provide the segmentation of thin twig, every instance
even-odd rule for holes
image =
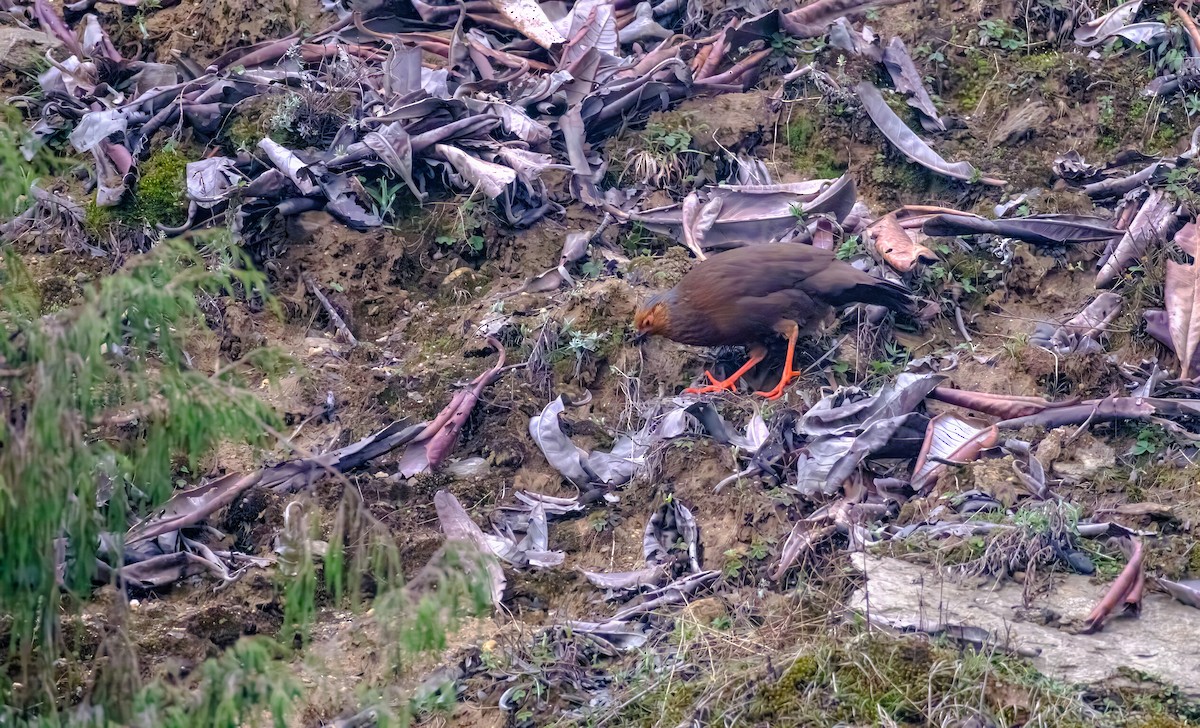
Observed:
[[[329,316],[339,336],[352,347],[356,347],[359,343],[347,327],[345,322],[322,292],[313,278],[306,273],[302,273],[301,277],[314,296],[318,299]]]

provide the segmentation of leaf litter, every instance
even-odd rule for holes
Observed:
[[[1055,574],[1096,572],[1087,553],[1123,562],[1106,589],[1091,589],[1080,632],[1111,631],[1157,598],[1197,607],[1194,573],[1163,574],[1150,546],[1173,535],[1076,517],[1071,500],[1082,497],[1054,475],[1050,435],[1124,437],[1141,427],[1130,458],[1154,455],[1156,467],[1184,467],[1195,456],[1200,430],[1197,372],[1195,208],[1185,178],[1197,149],[1161,156],[1121,153],[1109,164],[1088,164],[1075,149],[1056,156],[1043,172],[1095,202],[1080,212],[1032,212],[1041,190],[1016,190],[959,155],[939,152],[963,122],[930,87],[905,40],[854,27],[866,5],[820,0],[790,12],[734,13],[699,34],[691,3],[495,1],[453,6],[412,2],[408,12],[355,11],[315,31],[230,50],[204,67],[181,54],[168,64],[122,56],[100,17],[60,12],[38,0],[19,12],[62,45],[37,80],[42,95],[25,99],[34,146],[58,137],[91,160],[85,204],[113,210],[129,199],[155,145],[182,130],[212,152],[187,164],[184,179],[185,224],[157,228],[173,235],[227,226],[248,249],[260,245],[290,219],[320,211],[359,234],[396,227],[395,199],[371,193],[382,181],[418,207],[463,195],[485,201],[501,228],[514,232],[566,220],[551,257],[518,275],[526,283],[488,294],[496,315],[484,332],[497,363],[437,397],[448,404],[423,423],[401,418],[357,442],[218,477],[178,492],[124,534],[104,534],[108,557],[97,565],[98,581],[153,591],[202,577],[224,587],[252,569],[288,568],[301,552],[323,553],[328,543],[303,536],[299,506],[284,509],[274,556],[213,547],[214,517],[254,490],[296,495],[385,464],[394,483],[441,476],[481,428],[497,427],[493,397],[518,370],[542,371],[535,346],[526,363],[506,364],[506,344],[533,299],[548,309],[630,262],[611,230],[665,235],[699,262],[731,247],[780,242],[824,246],[861,268],[919,290],[939,318],[949,313],[963,340],[952,365],[929,373],[893,351],[869,375],[808,392],[784,410],[747,412],[730,401],[664,393],[641,400],[627,379],[621,424],[599,424],[606,443],[577,444],[579,426],[596,412],[590,396],[574,401],[564,393],[518,407],[525,453],[547,493],[497,484],[490,533],[478,525],[478,509],[445,487],[428,496],[445,539],[490,555],[482,570],[494,607],[504,609],[536,573],[578,573],[603,596],[546,629],[561,653],[571,631],[590,637],[611,661],[627,650],[662,649],[673,616],[701,601],[740,594],[738,557],[704,545],[729,493],[771,491],[779,514],[752,525],[774,529],[760,588],[787,590],[845,551],[853,552],[870,590],[875,568],[902,569],[872,554],[890,543],[919,551],[928,541],[984,545],[984,553],[956,572],[1021,584],[1025,607],[1055,590]],[[956,190],[956,207],[883,209],[850,170],[828,179],[799,179],[741,149],[726,156],[736,173],[688,180],[686,188],[655,195],[650,178],[613,182],[605,145],[631,127],[686,102],[788,85],[812,88],[878,130],[860,139],[910,160]],[[1021,321],[1023,341],[1052,357],[1052,379],[1063,382],[1062,364],[1088,355],[1091,367],[1114,371],[1109,391],[1045,396],[993,378],[991,392],[956,387],[954,369],[992,366],[966,333],[976,319],[963,313],[980,279],[945,277],[963,251],[992,256],[1013,291],[1019,244],[1064,270],[1087,256],[1097,272],[1083,298]],[[278,140],[265,132],[235,151],[217,140],[241,104],[293,94],[296,87],[316,96],[349,95],[351,107],[315,137]],[[606,569],[561,541],[572,524],[629,504],[646,509],[636,555]],[[1134,1],[1072,28],[1074,44],[1109,53],[1121,43],[1154,44],[1172,33]],[[819,58],[806,70],[791,48],[822,38],[887,74],[853,78]],[[30,188],[33,211],[12,222],[36,230],[68,217],[82,224],[80,201]],[[563,682],[576,692],[577,716],[612,715],[610,688],[579,678]],[[1157,358],[1134,362],[1111,345],[1133,318],[1143,319]],[[857,346],[867,350],[898,330],[869,309],[852,309]],[[1022,195],[993,219],[969,210],[980,185]],[[306,277],[342,344],[361,344],[323,287]],[[661,480],[663,464],[683,451],[691,465],[672,477],[707,479],[701,491]],[[1145,89],[1158,98],[1194,82],[1186,62]],[[515,717],[532,704],[525,690],[505,689],[494,704]],[[1157,309],[1132,293],[1153,269],[1162,275]],[[972,624],[914,625],[895,617],[890,626],[943,634]],[[902,117],[876,80],[889,78],[913,116]],[[689,447],[712,454],[720,473],[699,468]],[[989,621],[978,644],[1001,646],[1004,639]],[[573,352],[581,361],[595,352],[580,343]],[[1006,310],[990,300],[980,318]]]

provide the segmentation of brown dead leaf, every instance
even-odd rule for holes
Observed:
[[[1096,513],[1112,513],[1132,517],[1147,517],[1158,520],[1175,520],[1174,508],[1170,505],[1155,503],[1125,503],[1109,509],[1098,509]]]
[[[1174,350],[1180,362],[1182,379],[1189,379],[1197,374],[1197,353],[1200,348],[1200,268],[1200,262],[1194,260],[1190,265],[1167,261],[1165,293],[1169,332]]]
[[[872,225],[870,230],[875,248],[887,263],[896,270],[903,273],[911,271],[918,262],[931,263],[938,260],[938,256],[926,246],[916,243],[908,232],[899,223],[894,213],[885,216]]]

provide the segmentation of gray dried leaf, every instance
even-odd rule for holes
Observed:
[[[926,416],[913,413],[882,419],[874,420],[864,428],[854,439],[852,444],[830,469],[822,490],[827,496],[837,493],[841,488],[854,474],[865,460],[872,455],[889,449],[892,455],[906,440],[913,446],[909,454],[915,452],[919,436],[927,422]]]
[[[135,84],[134,89],[135,96],[139,96],[156,88],[172,86],[179,82],[179,73],[177,68],[174,64],[144,63],[141,69],[133,78]]]
[[[1152,189],[1134,217],[1128,229],[1117,243],[1112,253],[1100,268],[1096,281],[1096,288],[1108,288],[1113,286],[1128,267],[1138,261],[1152,244],[1161,244],[1166,240],[1177,220],[1177,213],[1174,201],[1169,195],[1160,190]]]
[[[507,186],[516,181],[516,172],[512,168],[486,161],[471,155],[454,146],[443,144],[435,144],[434,148],[462,177],[482,191],[489,197],[494,199],[503,195]]]
[[[363,135],[362,143],[369,149],[393,172],[403,180],[411,193],[420,201],[425,201],[426,195],[415,182],[412,175],[413,157],[411,138],[400,122],[394,122],[382,126],[376,131]]]
[[[502,128],[508,133],[535,147],[541,147],[550,141],[552,134],[551,129],[544,123],[534,120],[519,108],[502,102],[492,102],[487,105],[488,110],[500,118]]]
[[[843,435],[855,432],[876,421],[888,419],[912,412],[946,377],[941,375],[903,372],[893,381],[885,384],[876,395],[872,396],[855,387],[844,387],[833,393],[824,397],[797,421],[796,427],[799,432],[812,436],[827,435]]]
[[[908,104],[920,112],[922,127],[928,132],[945,131],[946,129],[928,92],[925,88],[922,75],[912,60],[904,43],[899,37],[893,37],[882,55],[882,61],[888,71],[897,90],[906,95]]]
[[[489,0],[493,7],[520,32],[543,48],[550,49],[554,46],[565,42],[566,40],[553,25],[536,0]]]
[[[946,460],[954,462],[969,462],[975,459],[982,450],[995,444],[998,439],[997,427],[980,428],[954,413],[943,413],[930,420],[925,442],[915,464],[911,481],[912,487],[920,492],[933,485],[947,466],[938,460]]]
[[[799,451],[797,458],[797,481],[795,486],[786,486],[805,496],[811,498],[821,494],[829,495],[836,491],[826,492],[830,474],[841,459],[848,454],[855,441],[854,435],[823,436],[811,442]]]
[[[1114,37],[1120,37],[1134,44],[1155,44],[1171,33],[1170,28],[1162,22],[1153,21],[1133,22],[1142,5],[1141,0],[1136,0],[1118,6],[1110,12],[1076,28],[1075,35],[1076,44],[1085,47],[1097,46]]]
[[[1060,244],[1104,241],[1119,237],[1124,233],[1112,226],[1111,222],[1100,217],[1075,215],[1041,215],[1022,218],[993,220],[973,215],[937,214],[923,222],[922,229],[929,236],[948,237],[981,234],[991,234],[1037,244]]]
[[[296,153],[282,146],[269,137],[262,137],[257,146],[263,151],[274,166],[289,178],[305,196],[313,194],[317,189],[315,177],[308,164],[301,160]]]
[[[92,151],[103,141],[114,134],[124,134],[128,128],[128,120],[124,111],[120,109],[105,109],[86,113],[80,120],[78,124],[70,134],[69,139],[73,147],[81,153]]]
[[[497,156],[516,172],[519,177],[526,182],[532,182],[547,170],[552,169],[568,170],[573,169],[568,165],[555,163],[550,155],[506,146],[502,146],[496,152]]]
[[[697,258],[702,261],[706,259],[703,249],[705,236],[715,223],[724,203],[721,198],[713,198],[701,206],[696,192],[690,192],[682,203],[682,216],[681,220],[684,242]]]
[[[1005,181],[981,176],[980,172],[968,162],[949,163],[917,136],[888,105],[877,88],[869,82],[863,81],[854,88],[872,121],[895,147],[908,158],[932,171],[955,179],[995,186],[1005,186]]]
[[[456,541],[467,545],[483,555],[495,553],[490,539],[473,521],[454,495],[444,490],[435,493],[434,502],[441,528],[449,541]],[[491,585],[490,591],[493,605],[498,607],[502,600],[506,582],[502,569],[494,559],[488,558],[485,566]]]
[[[864,27],[862,31],[856,31],[844,17],[840,17],[829,27],[829,42],[831,46],[869,59],[875,62],[882,62],[885,52],[880,48],[874,35],[868,28]]]
[[[636,42],[648,40],[660,40],[671,36],[672,32],[659,24],[654,18],[654,11],[649,2],[641,2],[635,7],[635,19],[617,31],[620,44],[628,45]]]
[[[1060,178],[1076,183],[1089,181],[1097,177],[1103,172],[1099,166],[1087,163],[1078,151],[1072,150],[1055,158],[1053,165],[1053,172]]]
[[[581,487],[590,484],[590,476],[583,466],[588,454],[577,446],[562,432],[559,417],[565,409],[565,400],[560,396],[548,404],[540,414],[531,418],[529,427],[531,436],[551,465],[570,482]]]
[[[139,589],[150,590],[176,583],[190,576],[213,572],[222,577],[226,575],[212,563],[201,556],[185,551],[159,555],[133,564],[126,565],[117,570],[117,575],[121,581],[136,585]]]
[[[225,200],[240,178],[236,170],[235,160],[225,157],[213,157],[193,162],[186,164],[186,182],[188,198],[202,207],[211,208]]]
[[[658,586],[666,575],[665,569],[656,565],[639,570],[623,572],[599,572],[583,571],[584,576],[594,585],[600,588],[617,591],[628,591],[650,586]]]
[[[795,523],[782,548],[780,559],[771,575],[771,579],[778,580],[783,577],[787,570],[804,556],[810,553],[820,544],[836,534],[837,527],[832,524],[818,525],[816,519],[804,519]]]
[[[1182,603],[1195,608],[1200,609],[1200,580],[1189,580],[1176,582],[1167,580],[1159,577],[1156,581],[1170,595]]]
[[[852,210],[857,198],[853,181],[848,175],[832,180],[814,180],[798,183],[705,187],[698,192],[698,199],[704,199],[706,205],[717,199],[721,199],[720,208],[715,210],[716,218],[706,232],[703,240],[705,248],[718,248],[733,244],[765,243],[781,239],[795,232],[798,220],[797,213],[807,216],[827,214],[839,222]],[[681,203],[629,215],[631,221],[639,222],[652,231],[678,238],[684,238],[684,215]]]
[[[1109,12],[1087,23],[1082,24],[1075,29],[1074,35],[1075,43],[1080,46],[1089,47],[1101,44],[1122,28],[1132,23],[1142,5],[1142,0],[1131,0],[1118,6]]]
[[[1111,292],[1103,292],[1098,295],[1085,309],[1060,327],[1046,321],[1038,323],[1030,340],[1031,344],[1062,354],[1076,352],[1101,350],[1098,339],[1107,329],[1108,325],[1120,315],[1123,305],[1123,298],[1118,294]]]

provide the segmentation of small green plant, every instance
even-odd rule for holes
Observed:
[[[38,178],[54,174],[64,167],[65,163],[48,152],[45,147],[37,146],[31,136],[22,125],[20,112],[14,106],[6,105],[0,113],[0,220],[6,220],[23,211],[28,203],[27,198],[31,183]],[[22,149],[34,149],[31,162],[26,160]]]
[[[1007,356],[1011,359],[1015,361],[1019,359],[1019,354],[1028,346],[1029,334],[1022,333],[1007,339],[1003,344],[1003,348]]]
[[[642,135],[648,149],[654,152],[665,155],[674,155],[696,151],[691,148],[693,138],[691,133],[686,129],[678,127],[674,128],[669,128],[660,123],[650,123]]]
[[[1184,98],[1184,107],[1185,113],[1189,118],[1200,113],[1200,94],[1194,93],[1187,93]]]
[[[1200,169],[1189,166],[1179,167],[1169,170],[1166,177],[1166,189],[1182,203],[1194,209],[1199,206],[1197,205],[1200,186]]]
[[[846,260],[854,257],[862,252],[861,238],[857,235],[850,235],[843,240],[836,251],[836,257],[842,260]]]
[[[1001,19],[987,19],[977,22],[978,36],[978,44],[982,47],[993,46],[1010,51],[1020,49],[1026,45],[1025,39],[1021,31],[1011,26]]]
[[[133,20],[139,31],[142,39],[146,39],[150,37],[149,33],[146,26],[147,12],[161,8],[161,0],[148,0],[138,5]]]
[[[749,557],[757,561],[761,561],[767,558],[770,554],[775,543],[775,539],[767,537],[755,537],[752,542],[748,552]]]
[[[363,187],[371,198],[373,207],[372,212],[387,224],[394,225],[396,221],[396,201],[405,188],[403,182],[394,182],[390,174],[380,177],[376,185],[363,184]]]
[[[472,197],[468,197],[456,206],[449,227],[434,239],[435,243],[442,247],[455,250],[469,256],[478,256],[484,253],[486,246],[486,239],[483,235],[486,223],[486,206]]]
[[[1154,425],[1146,425],[1139,429],[1131,453],[1134,457],[1157,454],[1168,444],[1166,434],[1161,427]]]
[[[733,580],[737,580],[742,574],[745,569],[745,564],[743,560],[743,554],[740,549],[727,549],[723,554],[725,560],[722,569],[722,574],[726,579]]]
[[[940,50],[935,50],[928,41],[919,45],[914,48],[914,54],[919,57],[924,59],[926,64],[946,68],[946,59],[944,53]]]
[[[282,135],[291,134],[297,115],[301,108],[304,100],[299,93],[289,93],[277,102],[272,113],[267,120],[269,131]]]
[[[703,153],[693,148],[692,126],[668,126],[660,122],[650,122],[641,136],[642,144],[628,149],[619,178],[622,182],[633,181],[651,185],[659,189],[674,191],[691,184],[695,179],[701,168]]]
[[[1114,96],[1106,95],[1097,98],[1098,122],[1102,128],[1111,128],[1115,120]]]
[[[651,255],[657,241],[656,237],[640,222],[635,221],[626,226],[617,241],[630,257],[647,256]]]

